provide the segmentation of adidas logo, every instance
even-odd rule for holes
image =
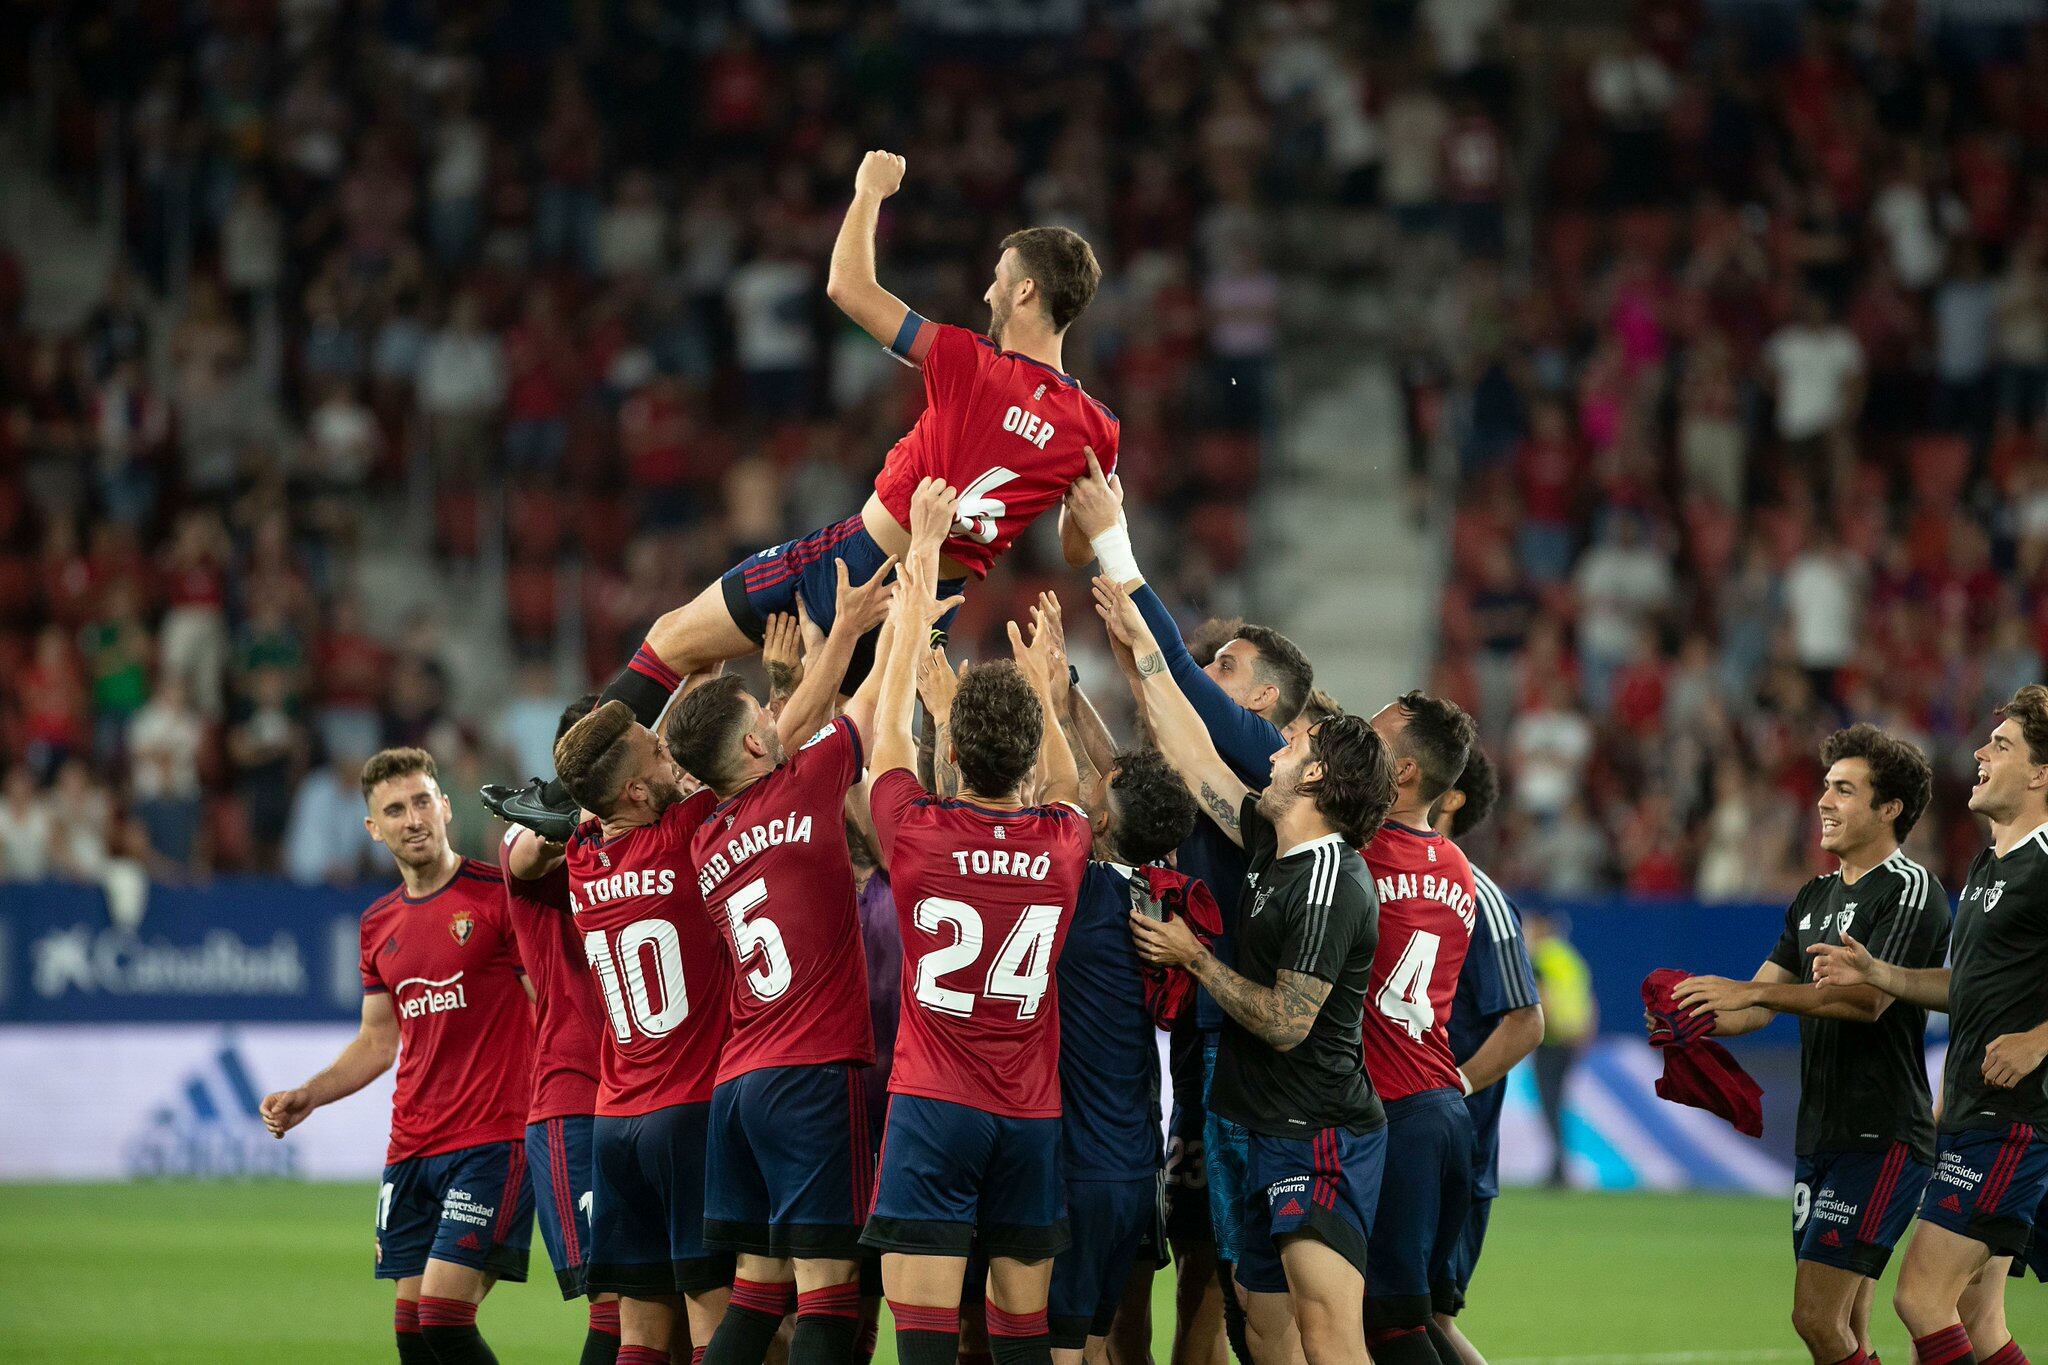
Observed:
[[[467,1234],[458,1241],[458,1247],[465,1250],[478,1251],[483,1249],[481,1242],[476,1233],[472,1232]]]
[[[1940,1202],[1940,1207],[1946,1211],[1959,1213],[1963,1210],[1958,1195],[1950,1194]]]
[[[125,1145],[124,1160],[131,1177],[294,1177],[300,1173],[296,1145],[272,1140],[260,1119],[262,1088],[250,1073],[232,1033],[224,1030],[211,1057],[167,1087],[169,1095]]]
[[[1304,1211],[1302,1207],[1296,1199],[1291,1198],[1276,1212],[1276,1216],[1286,1218],[1301,1217]]]
[[[1830,1247],[1839,1247],[1843,1245],[1842,1239],[1837,1231],[1831,1228],[1824,1232],[1820,1239],[1822,1245]]]

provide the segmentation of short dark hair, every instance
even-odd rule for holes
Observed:
[[[1400,756],[1416,759],[1422,773],[1418,794],[1425,802],[1432,802],[1458,780],[1477,738],[1476,722],[1454,702],[1413,689],[1396,700],[1406,719],[1397,747]]]
[[[1863,758],[1870,771],[1873,807],[1895,800],[1901,802],[1901,810],[1892,823],[1895,839],[1903,842],[1931,802],[1932,770],[1928,759],[1917,746],[1868,723],[1859,723],[1830,734],[1820,746],[1820,760],[1827,766],[1848,758]]]
[[[625,768],[631,754],[626,739],[638,724],[630,707],[622,700],[615,699],[597,707],[573,725],[558,740],[553,754],[558,778],[580,806],[602,817],[610,816],[625,781]]]
[[[1475,743],[1469,751],[1465,766],[1452,789],[1461,792],[1465,798],[1462,806],[1452,814],[1451,837],[1457,841],[1487,820],[1499,800],[1500,786],[1497,772],[1484,750]]]
[[[1277,727],[1284,727],[1298,716],[1313,689],[1314,677],[1312,665],[1299,648],[1285,636],[1271,627],[1247,623],[1240,626],[1235,637],[1253,645],[1258,654],[1254,675],[1262,682],[1272,684],[1278,689],[1279,699],[1266,718]]]
[[[1329,693],[1319,688],[1312,688],[1301,708],[1291,720],[1305,721],[1311,726],[1331,717],[1344,714],[1344,708]]]
[[[559,719],[555,738],[558,743],[571,727],[594,709],[599,702],[599,694],[595,692],[587,692],[565,707]]]
[[[1322,721],[1310,733],[1310,759],[1323,767],[1322,776],[1301,788],[1322,816],[1352,847],[1361,848],[1375,836],[1393,805],[1396,792],[1391,752],[1364,716],[1342,715]]]
[[[1189,837],[1200,814],[1197,805],[1186,785],[1157,748],[1145,747],[1128,750],[1116,756],[1116,771],[1108,787],[1115,818],[1111,827],[1112,842],[1122,859],[1137,866],[1160,860]]]
[[[1045,718],[1037,695],[1015,663],[1000,659],[970,669],[960,683],[953,703],[951,735],[960,772],[967,789],[982,797],[1000,797],[1013,793],[1035,764]]]
[[[1054,331],[1063,331],[1083,312],[1093,298],[1101,278],[1101,268],[1088,242],[1069,228],[1042,225],[1013,232],[1001,241],[1002,249],[1016,249],[1024,275],[1035,282]]]
[[[377,785],[385,781],[414,774],[421,774],[438,783],[437,765],[431,755],[423,749],[412,747],[395,747],[381,750],[366,761],[361,772],[361,791],[366,800]]]
[[[684,694],[670,709],[663,731],[670,754],[682,768],[704,784],[721,792],[734,773],[737,750],[749,728],[748,696],[743,678],[727,673]]]
[[[2019,725],[2027,744],[2029,760],[2036,764],[2048,763],[2048,686],[2030,684],[2020,688],[2007,703],[1995,712],[2003,719],[2014,719]]]

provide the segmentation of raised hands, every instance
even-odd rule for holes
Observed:
[[[855,640],[880,625],[889,614],[892,594],[891,573],[898,563],[893,555],[884,560],[867,582],[857,587],[850,585],[848,567],[844,560],[836,561],[837,576],[834,633],[844,630]]]
[[[788,613],[774,613],[767,619],[762,648],[762,662],[770,685],[771,705],[793,693],[803,677],[803,661],[806,652],[802,625],[796,616]]]
[[[857,193],[873,195],[878,198],[888,198],[900,188],[908,163],[903,156],[883,150],[869,150],[865,154],[857,171],[855,188]]]
[[[1105,478],[1091,446],[1083,449],[1088,471],[1070,485],[1064,499],[1067,513],[1080,533],[1091,540],[1118,525],[1123,519],[1123,497],[1119,478]]]
[[[927,650],[919,656],[916,677],[917,695],[936,724],[949,723],[953,699],[968,670],[968,661],[963,659],[957,671],[953,669],[943,646]]]

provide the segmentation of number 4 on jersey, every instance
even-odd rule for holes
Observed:
[[[1401,1023],[1411,1039],[1419,1042],[1434,1023],[1436,1017],[1428,994],[1441,943],[1440,935],[1418,930],[1411,938],[1376,999],[1376,1006],[1382,1014]]]

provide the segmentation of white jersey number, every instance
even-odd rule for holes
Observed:
[[[777,925],[763,915],[749,920],[748,913],[767,901],[765,878],[758,877],[735,891],[724,903],[737,957],[742,968],[758,957],[758,963],[744,975],[749,988],[758,1000],[771,1001],[783,995],[792,983],[793,973],[783,937]]]
[[[1401,1023],[1413,1040],[1420,1041],[1434,1024],[1436,1017],[1428,994],[1441,943],[1440,935],[1418,930],[1413,935],[1376,999],[1376,1006],[1382,1014]]]
[[[960,538],[985,544],[994,540],[997,533],[997,523],[1007,512],[1006,502],[990,495],[997,489],[1019,477],[1016,472],[1004,467],[999,466],[988,469],[961,491],[955,513],[954,534]]]
[[[585,954],[596,974],[615,1038],[621,1043],[631,1043],[636,1029],[643,1037],[656,1038],[669,1034],[687,1018],[689,1009],[680,941],[674,924],[663,918],[636,921],[617,933],[616,956],[604,930],[591,930],[584,935]],[[649,984],[647,966],[650,959],[662,1006],[657,1010]]]
[[[1019,1020],[1035,1017],[1043,1002],[1051,969],[1051,947],[1059,924],[1058,905],[1028,905],[991,963],[979,994],[942,984],[941,979],[977,961],[986,938],[980,913],[964,902],[944,897],[927,897],[914,907],[914,923],[921,932],[938,934],[942,925],[953,925],[956,936],[953,942],[934,949],[919,959],[913,994],[920,1006],[959,1018],[971,1017],[979,999],[1014,1001]]]

